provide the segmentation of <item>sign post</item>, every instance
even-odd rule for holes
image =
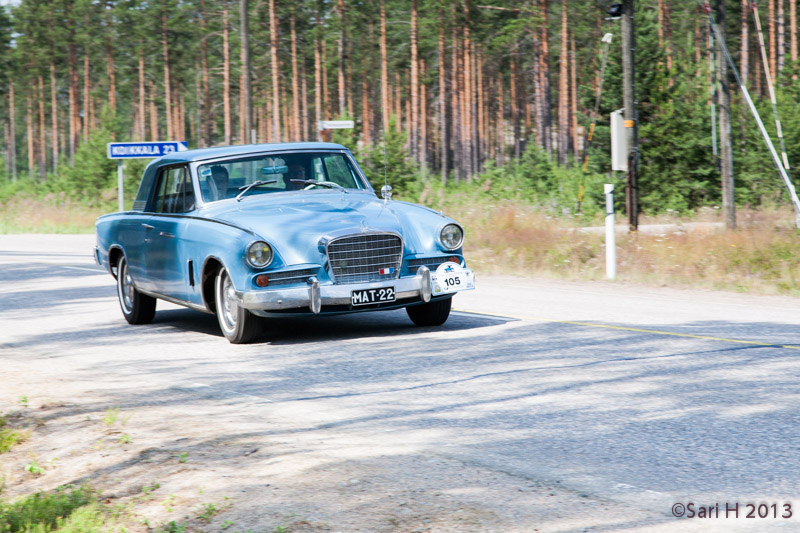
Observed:
[[[124,211],[124,166],[123,159],[157,158],[173,152],[178,152],[187,150],[188,146],[186,142],[182,141],[164,141],[162,142],[131,142],[107,143],[107,158],[118,160],[117,172],[118,190],[118,205],[119,211]]]

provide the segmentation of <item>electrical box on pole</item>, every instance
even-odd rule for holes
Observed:
[[[620,109],[611,113],[610,125],[611,127],[611,168],[615,171],[622,171],[627,172],[629,168],[628,163],[628,158],[630,151],[628,143],[628,133],[625,127],[625,120],[623,114],[624,109]]]

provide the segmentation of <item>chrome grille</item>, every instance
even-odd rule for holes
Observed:
[[[398,278],[403,246],[399,236],[392,234],[358,234],[334,239],[327,245],[327,255],[334,282],[338,284],[371,282]],[[380,269],[394,269],[392,273],[380,274]]]
[[[267,273],[270,286],[279,285],[284,285],[298,283],[305,283],[309,277],[316,275],[316,269],[300,269],[302,270],[283,271],[281,272]]]

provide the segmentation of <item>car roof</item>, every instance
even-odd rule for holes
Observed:
[[[335,143],[315,142],[295,142],[291,143],[273,143],[227,146],[195,149],[178,152],[171,152],[152,162],[159,166],[163,164],[179,162],[191,162],[222,157],[272,152],[322,150],[348,150],[343,146]]]

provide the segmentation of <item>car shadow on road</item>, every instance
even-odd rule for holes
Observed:
[[[389,337],[417,332],[448,332],[481,328],[502,323],[519,321],[517,319],[466,313],[452,313],[448,320],[441,326],[429,327],[416,327],[403,309],[342,315],[264,318],[260,320],[261,332],[252,344],[290,345],[360,338]],[[215,315],[184,309],[167,309],[156,313],[153,323],[162,326],[169,326],[181,331],[202,333],[219,337],[223,337]]]

